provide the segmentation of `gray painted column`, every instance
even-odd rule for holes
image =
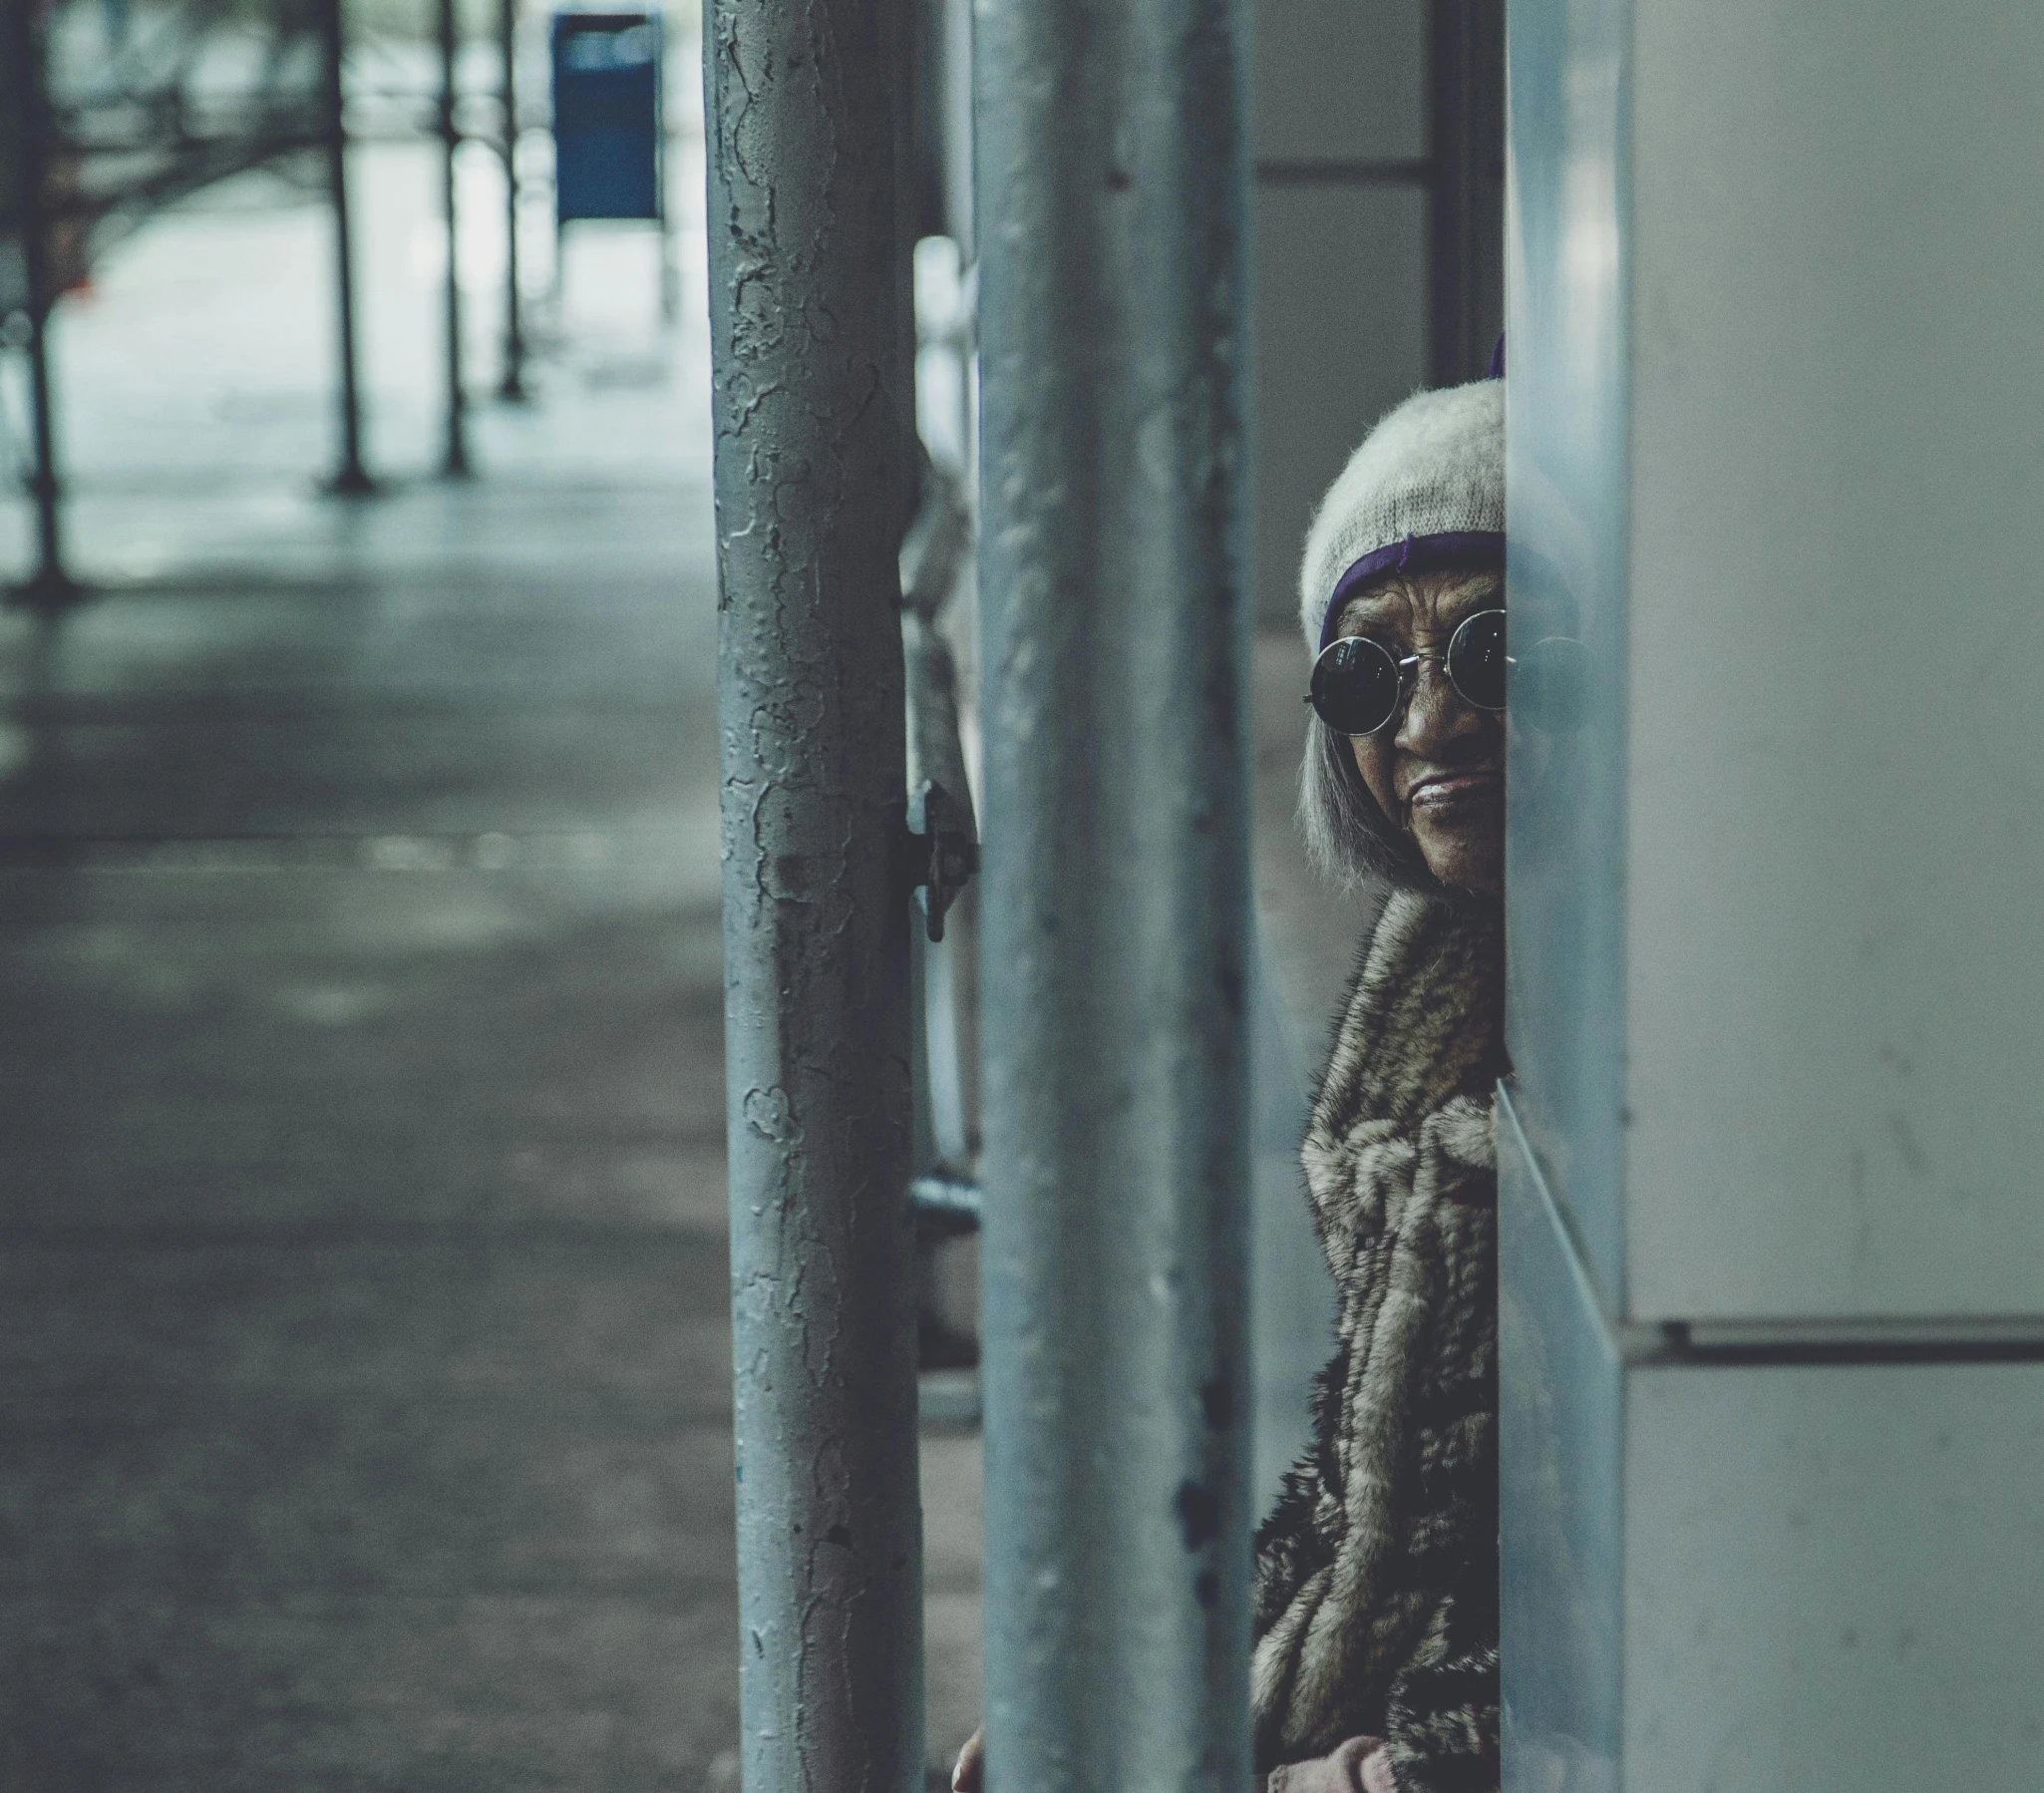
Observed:
[[[977,16],[986,816],[982,928],[985,1131],[986,1675],[990,1781],[999,1792],[1214,1788],[1236,1793],[1248,1784],[1246,1327],[1249,1001],[1245,720],[1248,606],[1242,535],[1244,284],[1243,9],[1229,0],[982,0]]]
[[[710,276],[715,393],[728,1091],[745,1785],[756,1793],[920,1789],[920,1560],[909,1172],[908,892],[903,878],[904,722],[897,556],[911,492],[911,319],[897,222],[901,22],[893,0],[714,0],[705,21]]]

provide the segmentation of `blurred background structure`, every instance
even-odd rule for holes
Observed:
[[[713,669],[716,662],[697,16],[663,12],[653,221],[604,221],[605,148],[585,138],[583,204],[556,202],[555,31],[539,8],[416,0],[7,0],[0,58],[0,448],[13,479],[0,515],[0,569],[19,599],[0,616],[0,1228],[5,1228],[0,1561],[13,1614],[0,1653],[0,1783],[27,1788],[680,1788],[733,1785],[737,1735]],[[1260,9],[1256,101],[1259,1065],[1260,1490],[1303,1432],[1303,1379],[1325,1354],[1324,1292],[1292,1166],[1303,1090],[1366,907],[1311,881],[1289,828],[1304,658],[1291,624],[1293,557],[1309,507],[1375,414],[1421,381],[1480,370],[1500,317],[1501,21],[1494,3],[1276,1]],[[978,1477],[972,1244],[936,1225],[925,1259],[923,1464],[930,1761],[946,1762],[978,1715]],[[931,462],[970,489],[971,240],[961,6],[923,9],[919,410]],[[932,1153],[970,1159],[971,1058],[936,1040],[966,1082],[937,1101]],[[964,946],[929,955],[932,1024],[971,1015]],[[970,588],[947,625],[970,692]]]

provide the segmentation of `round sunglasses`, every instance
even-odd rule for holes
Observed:
[[[1417,681],[1422,660],[1439,660],[1451,686],[1471,706],[1491,712],[1506,708],[1507,635],[1505,609],[1495,608],[1473,613],[1456,628],[1445,651],[1396,656],[1384,643],[1369,636],[1345,636],[1326,645],[1314,663],[1307,700],[1328,728],[1348,736],[1370,736],[1385,730],[1403,712]]]

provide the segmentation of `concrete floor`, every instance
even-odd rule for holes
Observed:
[[[8,1098],[0,1346],[9,1448],[0,1457],[0,1567],[11,1597],[0,1690],[0,1784],[66,1789],[691,1787],[735,1733],[715,857],[705,807],[702,572],[583,582],[543,564],[514,579],[417,573],[397,554],[298,581],[170,579],[94,602],[44,639],[16,622],[4,657],[7,717],[23,741],[0,796],[11,866],[0,878],[0,1064]],[[505,485],[395,499],[466,532],[517,527],[519,495]],[[613,528],[664,502],[652,493],[604,507]]]
[[[579,244],[534,408],[478,408],[474,483],[437,483],[432,153],[389,148],[359,158],[373,461],[393,484],[367,505],[318,496],[329,453],[321,217],[297,196],[245,182],[134,238],[62,317],[58,342],[76,566],[99,594],[55,625],[0,615],[0,1788],[148,1793],[507,1793],[735,1787],[736,1697],[714,718],[714,612],[700,253],[682,219],[689,306],[677,333],[655,329],[650,243],[623,231]],[[1360,914],[1305,874],[1287,820],[1304,657],[1280,634],[1258,642],[1257,893],[1295,1082],[1315,1056]],[[935,1430],[924,1437],[932,1763],[946,1762],[978,1713],[978,1438]],[[495,242],[465,238],[478,391],[493,380]],[[1266,1191],[1296,1252],[1304,1226],[1281,1101]],[[1322,1354],[1306,1244],[1298,1363]],[[25,565],[28,516],[0,507],[0,557]]]
[[[374,504],[335,504],[314,490],[326,457],[318,213],[250,182],[137,237],[59,324],[75,561],[99,595],[55,625],[0,617],[0,1074],[6,1093],[0,1201],[0,1787],[59,1790],[645,1790],[730,1785],[737,1719],[714,720],[714,601],[700,309],[669,337],[653,328],[650,245],[621,232],[578,249],[567,338],[539,370],[539,406],[478,413],[478,481],[433,482],[432,279],[405,274],[432,188],[430,156],[385,150],[363,156],[375,461],[398,478]],[[956,1748],[977,1707],[977,1438],[928,1438],[933,1756]],[[24,564],[26,513],[7,507],[0,547]],[[488,281],[477,296],[478,387],[488,388]]]

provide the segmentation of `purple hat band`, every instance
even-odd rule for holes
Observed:
[[[1443,568],[1502,564],[1505,558],[1506,536],[1495,531],[1460,531],[1421,536],[1408,535],[1402,539],[1374,550],[1349,565],[1337,581],[1325,613],[1319,646],[1323,652],[1329,643],[1343,608],[1363,587],[1386,572],[1426,571]]]

